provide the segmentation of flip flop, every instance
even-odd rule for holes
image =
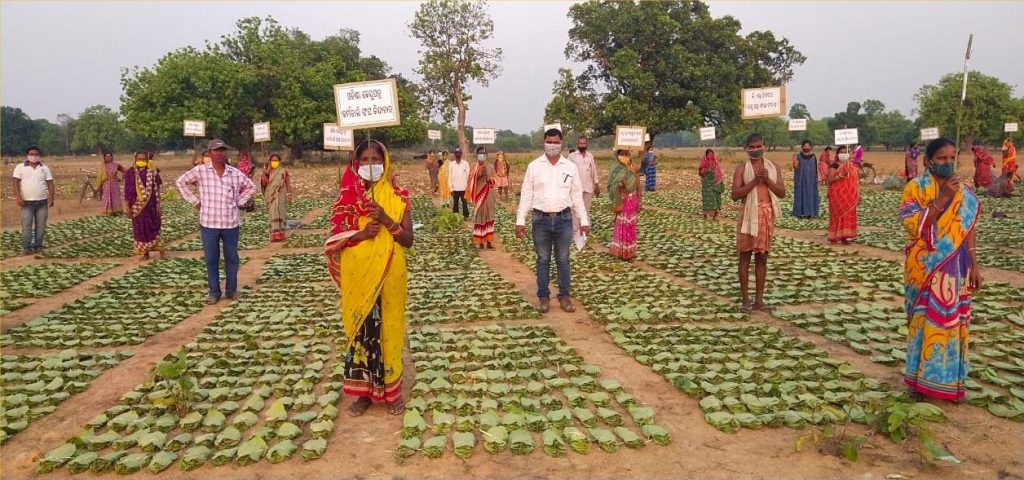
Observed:
[[[388,411],[390,415],[400,415],[405,412],[406,408],[404,401],[400,400],[399,401],[389,406]]]
[[[348,409],[349,416],[354,417],[358,417],[363,415],[372,405],[372,401],[363,401],[363,399],[367,397],[362,397],[356,400]]]
[[[769,304],[764,304],[764,305],[753,307],[753,309],[757,311],[769,313],[775,310],[775,307]]]
[[[746,314],[748,314],[752,312],[752,306],[749,304],[742,304],[740,308],[740,312]]]

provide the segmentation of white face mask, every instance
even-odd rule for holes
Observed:
[[[846,161],[850,158],[850,154],[846,153],[841,153],[837,155],[837,156],[840,161]]]
[[[358,175],[364,180],[374,182],[379,180],[382,176],[384,172],[384,168],[383,164],[373,164],[371,165],[361,165],[358,169]]]
[[[562,149],[562,143],[554,144],[544,143],[544,149],[546,156],[554,156],[559,155]]]
[[[478,153],[476,156],[477,160],[483,162],[481,161],[486,161],[487,157],[487,154],[483,153]]]

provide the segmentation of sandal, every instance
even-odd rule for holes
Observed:
[[[744,314],[748,314],[752,312],[752,306],[748,303],[743,303],[740,308],[740,312]]]
[[[349,416],[354,417],[358,417],[363,415],[372,406],[372,402],[369,398],[365,397],[360,397],[349,407],[348,412]]]
[[[756,305],[756,303],[753,307],[754,310],[767,313],[774,311],[775,307],[769,304],[767,304]]]
[[[396,403],[390,404],[388,409],[388,413],[392,415],[400,415],[404,413],[406,409],[404,401],[398,400]]]

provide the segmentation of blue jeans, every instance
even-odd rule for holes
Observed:
[[[537,288],[537,297],[542,298],[550,298],[549,282],[552,251],[554,251],[559,291],[558,298],[564,298],[569,296],[571,291],[570,262],[570,246],[573,234],[573,222],[571,212],[564,212],[552,217],[533,212],[532,236],[537,256],[536,266]]]
[[[27,252],[34,252],[42,250],[48,214],[48,199],[33,201],[25,201],[21,211],[21,221],[22,251]]]
[[[223,248],[225,267],[225,275],[226,279],[225,288],[227,295],[234,295],[237,291],[237,275],[239,264],[238,246],[240,231],[239,227],[228,229],[221,229],[200,227],[200,235],[203,247],[210,296],[221,298],[221,292],[219,279],[220,243],[223,239]]]

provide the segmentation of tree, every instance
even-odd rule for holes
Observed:
[[[593,126],[596,135],[611,134],[620,123],[645,125],[653,137],[662,132],[678,130],[681,126],[714,125],[719,127],[736,126],[740,117],[739,93],[741,88],[783,84],[792,78],[794,67],[807,59],[784,39],[778,39],[770,32],[758,30],[742,37],[740,22],[732,17],[712,18],[706,4],[698,1],[675,0],[662,2],[610,1],[590,1],[571,5],[569,15],[572,24],[565,52],[567,59],[588,65],[575,81],[581,93],[597,98],[594,110],[600,113]],[[553,99],[555,109],[559,100]]]
[[[810,120],[811,116],[805,104],[800,103],[796,103],[791,106],[788,117],[791,119],[806,119]]]
[[[791,138],[789,134],[787,122],[780,118],[772,117],[745,121],[736,128],[733,129],[725,138],[725,143],[732,146],[743,146],[746,137],[750,134],[756,132],[762,134],[765,146],[767,150],[775,150],[780,146],[790,144]]]
[[[972,70],[968,75],[967,97],[964,103],[961,127],[962,140],[961,145],[972,145],[976,139],[988,144],[997,144],[1003,135],[1003,123],[1017,121],[1024,116],[1023,102],[1013,97],[1014,87],[994,77]],[[958,110],[963,80],[963,73],[945,74],[936,85],[923,85],[914,98],[918,105],[917,111],[921,127],[938,127],[941,134],[953,139],[956,134]]]
[[[1,106],[0,111],[0,124],[2,128],[0,132],[0,146],[4,155],[23,155],[27,148],[36,144],[40,131],[38,125],[24,112],[19,108],[7,106]]]
[[[127,135],[118,113],[103,105],[94,105],[84,109],[76,121],[74,136],[70,147],[77,150],[85,149],[100,153],[104,150],[112,150],[123,142]]]
[[[569,68],[559,68],[558,77],[552,90],[553,98],[545,108],[544,123],[560,122],[565,131],[586,134],[596,125],[598,114],[598,100],[596,96],[580,86]]]
[[[33,121],[37,126],[39,133],[36,144],[44,152],[50,156],[59,152],[66,152],[67,148],[67,144],[65,140],[64,133],[60,125],[55,124],[45,119],[37,119]]]
[[[448,0],[430,0],[421,4],[409,26],[411,36],[421,41],[420,59],[415,72],[423,77],[423,94],[427,101],[431,113],[438,113],[447,123],[456,118],[459,145],[465,151],[469,150],[465,134],[467,103],[471,98],[468,92],[468,83],[473,82],[485,87],[500,74],[502,55],[501,48],[485,48],[482,44],[493,36],[493,23],[486,9],[486,1]]]
[[[915,140],[918,136],[918,131],[913,122],[897,110],[885,112],[875,116],[871,121],[873,129],[877,137],[877,142],[882,144],[888,151],[892,149],[907,145]]]

